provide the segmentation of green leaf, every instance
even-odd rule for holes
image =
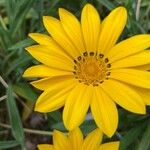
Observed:
[[[18,110],[13,94],[12,88],[10,85],[7,90],[7,107],[9,115],[11,125],[12,129],[12,132],[14,137],[22,146],[23,148],[24,144],[24,135],[23,128],[19,114]]]
[[[88,120],[84,121],[84,122],[81,126],[82,131],[84,135],[88,134],[89,133],[96,128],[97,128],[96,124],[95,124],[94,120]]]
[[[50,0],[50,7],[51,9],[55,7],[61,0]]]
[[[5,0],[0,0],[0,6],[4,6]]]
[[[34,43],[33,40],[32,40],[28,38],[26,39],[25,39],[21,41],[20,41],[8,48],[10,50],[12,50],[24,48],[28,46],[33,44]]]
[[[56,123],[51,126],[53,128],[51,129],[56,129],[62,131],[66,131],[66,129],[63,123],[64,122],[59,122],[57,123]]]
[[[145,122],[141,124],[138,124],[138,126],[135,126],[131,129],[127,131],[125,135],[122,139],[121,141],[120,150],[127,150],[129,145],[133,143],[133,141],[134,143],[137,138],[138,140],[138,137],[142,134],[143,130],[145,127],[146,123]]]
[[[17,70],[18,71],[17,69],[24,67],[22,66],[26,66],[26,64],[30,62],[31,58],[27,53],[21,53],[20,57],[19,57],[13,61],[11,63],[10,68],[9,66],[8,71],[7,69],[5,74],[7,75],[7,76],[12,73],[12,71],[16,70],[15,71]]]
[[[148,124],[148,126],[145,131],[143,135],[140,143],[138,147],[138,150],[149,150],[150,148],[150,124]]]
[[[54,111],[47,114],[50,121],[50,123],[52,119],[53,119],[55,123],[60,122],[62,121],[62,117],[60,111],[58,110],[56,111]]]
[[[113,3],[108,0],[97,0],[98,2],[104,6],[109,10],[111,10],[115,8],[117,6],[113,5],[115,4]]]
[[[6,149],[14,147],[19,145],[20,143],[19,142],[14,140],[15,141],[6,141],[0,142],[0,149],[3,150],[1,149]]]
[[[34,91],[29,84],[25,83],[19,83],[14,85],[13,84],[13,88],[15,92],[16,93],[20,96],[26,99],[27,100],[32,101],[30,102],[35,102],[36,98],[37,100],[37,95]]]

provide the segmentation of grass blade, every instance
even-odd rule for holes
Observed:
[[[22,146],[23,148],[24,144],[24,134],[22,125],[21,121],[17,107],[15,100],[13,96],[13,93],[12,88],[10,85],[9,88],[7,90],[7,106],[10,119],[10,122],[12,127],[12,131],[13,135],[16,140],[16,141],[20,142],[20,143]]]
[[[115,8],[117,6],[113,5],[115,4],[113,3],[108,0],[97,0],[98,2],[104,6],[109,10],[111,10]]]
[[[138,126],[133,128],[128,131],[122,139],[121,141],[120,150],[127,150],[129,145],[133,143],[133,141],[134,143],[136,139],[137,141],[138,137],[142,134],[144,127],[145,129],[146,123],[144,123],[139,125]]]
[[[1,149],[6,149],[14,147],[19,145],[20,143],[19,142],[14,140],[15,141],[6,141],[0,142],[0,149],[3,150]]]
[[[140,143],[138,147],[138,150],[149,150],[150,148],[150,127],[149,124],[145,131],[143,135]]]

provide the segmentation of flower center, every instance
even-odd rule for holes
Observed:
[[[104,55],[103,54],[99,54],[92,52],[86,53],[88,52],[84,52],[82,56],[76,57],[78,58],[74,60],[75,65],[74,66],[74,74],[76,79],[78,79],[78,81],[83,83],[87,85],[93,84],[91,85],[96,86],[104,82],[104,80],[108,79],[110,75],[111,64],[109,63],[109,59],[104,57]]]

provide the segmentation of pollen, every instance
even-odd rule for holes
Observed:
[[[98,85],[103,83],[105,81],[103,80],[108,80],[111,73],[110,71],[111,69],[111,64],[109,63],[109,59],[104,56],[103,54],[99,54],[92,52],[84,52],[82,56],[78,56],[74,61],[74,72],[73,72],[76,79],[78,79],[79,82],[88,85],[98,86]]]

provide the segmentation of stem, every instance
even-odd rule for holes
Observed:
[[[0,102],[6,99],[7,97],[7,95],[3,95],[5,96],[0,97]]]
[[[121,140],[122,139],[122,135],[118,132],[116,132],[116,136]]]
[[[140,14],[140,10],[141,2],[143,0],[137,0],[136,15],[136,19],[138,22]]]
[[[16,93],[13,93],[14,95],[17,99],[22,105],[23,106],[29,111],[31,112],[32,110],[21,100],[20,99]],[[1,75],[0,77],[0,81],[5,88],[7,89],[8,87],[8,85],[2,77]]]
[[[35,130],[26,128],[23,128],[24,132],[32,134],[45,135],[52,136],[52,132],[39,130]],[[11,126],[7,124],[1,123],[0,122],[0,126],[6,128],[11,129]]]
[[[7,28],[5,24],[1,15],[0,16],[0,21],[2,26],[6,31],[7,29]]]
[[[0,77],[0,81],[5,88],[8,88],[8,85],[2,77],[1,75]]]

